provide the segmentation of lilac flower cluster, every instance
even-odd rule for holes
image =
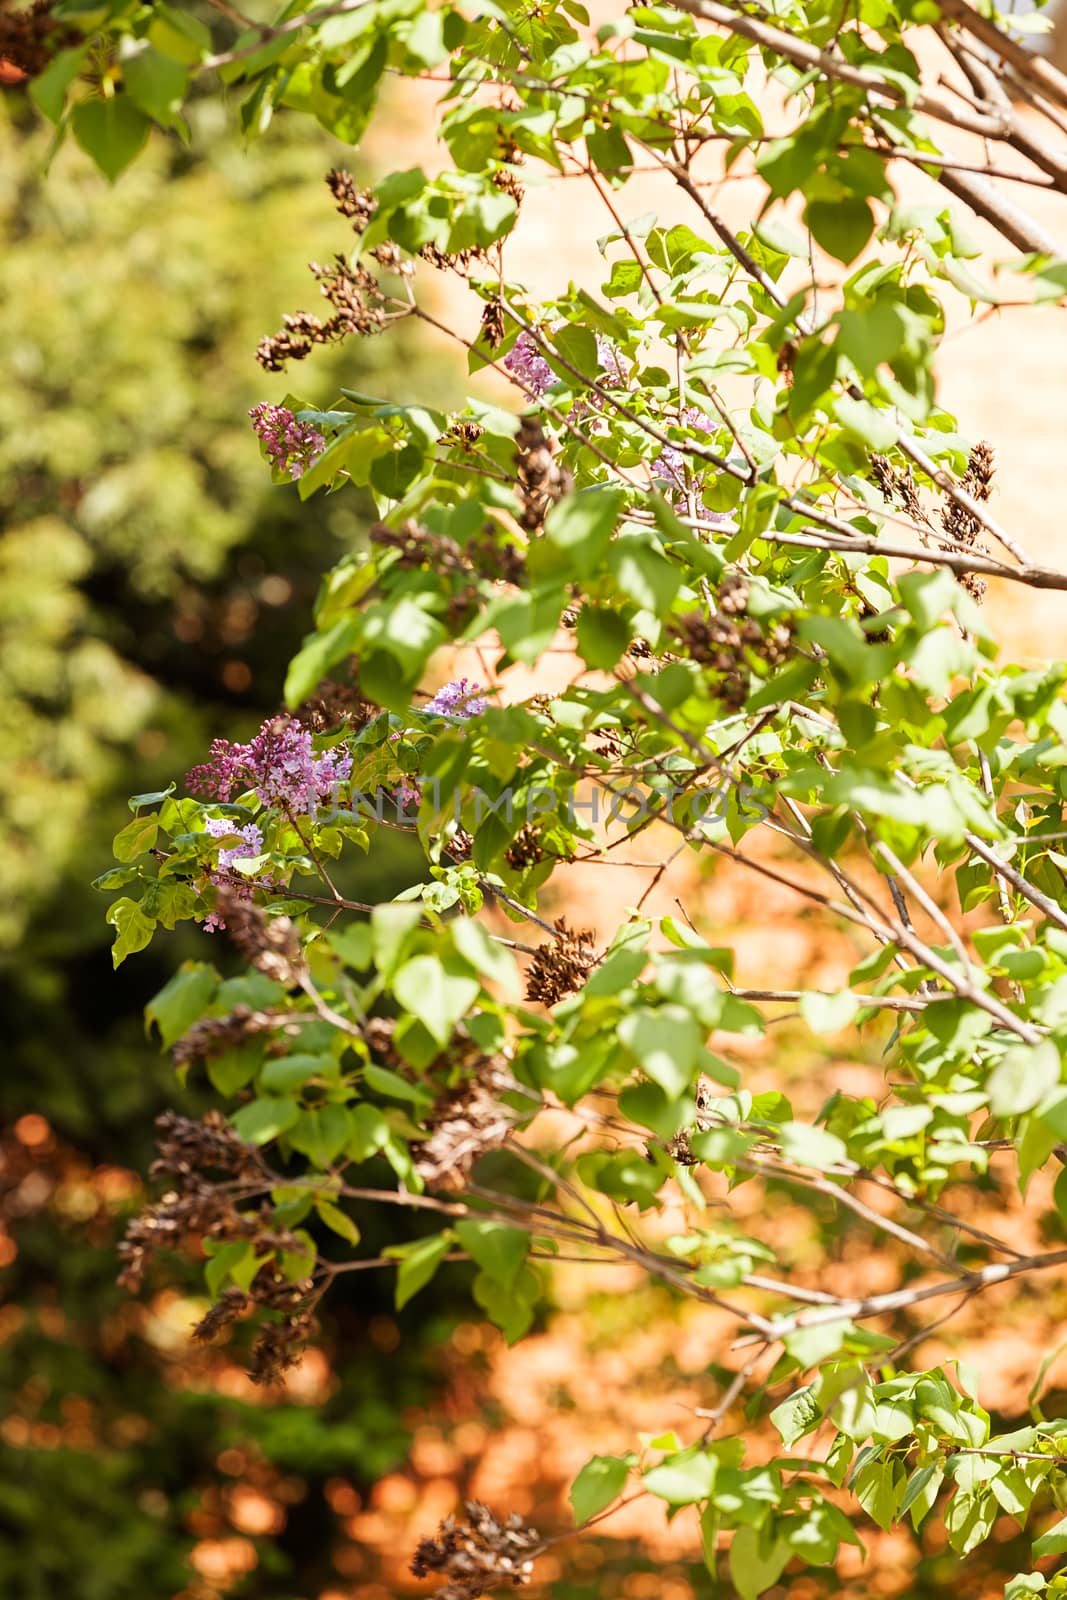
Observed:
[[[424,708],[427,713],[462,718],[480,715],[488,708],[489,702],[481,692],[481,686],[464,678],[447,682],[441,687]]]
[[[515,343],[503,360],[503,368],[519,381],[533,399],[539,399],[547,389],[558,381],[557,375],[549,365],[531,335],[524,330],[519,335]]]
[[[216,869],[209,874],[210,882],[216,885],[224,884],[241,898],[250,898],[251,888],[232,875],[233,862],[243,859],[249,859],[259,854],[263,846],[263,834],[255,823],[240,825],[227,818],[208,818],[205,822],[205,831],[214,838],[237,836],[241,842],[220,849]],[[224,929],[226,924],[217,911],[212,910],[204,920],[204,930],[211,932]]]
[[[504,369],[518,379],[533,399],[538,399],[559,379],[531,335],[524,329],[503,361]],[[617,348],[604,336],[597,334],[596,341],[600,369],[613,384],[623,385],[625,381]]]
[[[292,412],[284,407],[261,403],[249,411],[255,433],[264,444],[272,467],[288,474],[292,480],[299,479],[325,449],[326,438],[310,424],[300,422]]]
[[[680,502],[685,492],[685,453],[675,445],[667,445],[651,463],[653,469],[671,490],[677,509],[684,509]],[[693,406],[688,406],[681,415],[682,424],[699,433],[710,433],[715,425],[712,418]],[[696,517],[703,525],[728,531],[735,528],[736,524],[729,513],[715,512],[698,506]],[[693,485],[699,494],[704,478],[704,472],[694,472]]]
[[[652,468],[676,490],[683,491],[685,487],[684,469],[685,457],[682,449],[668,444],[652,462]],[[681,423],[699,433],[709,433],[714,427],[713,420],[695,406],[688,406],[681,416]]]
[[[604,336],[597,334],[596,341],[599,363],[603,373],[615,384],[622,387],[625,383],[625,379],[618,350],[614,344]]]
[[[294,814],[313,814],[318,805],[328,803],[342,783],[352,774],[352,756],[340,746],[315,756],[310,733],[293,719],[282,716],[265,723],[256,736],[245,746],[217,738],[211,745],[208,762],[192,769],[187,776],[187,785],[194,793],[225,802],[245,789],[254,789],[264,806],[278,806]]]
[[[221,849],[218,856],[218,868],[220,872],[230,869],[235,861],[254,857],[263,850],[263,834],[255,823],[239,825],[227,818],[208,818],[205,822],[205,831],[214,838],[238,836],[241,842]]]

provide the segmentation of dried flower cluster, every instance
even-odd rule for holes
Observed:
[[[581,988],[596,963],[595,936],[590,930],[573,930],[561,916],[555,921],[556,937],[554,942],[540,945],[531,961],[526,974],[525,998],[550,1007],[569,994]]]
[[[925,530],[933,531],[943,547],[955,550],[982,549],[981,524],[976,515],[947,495],[940,511],[940,532],[936,531],[928,513],[922,504],[910,465],[895,469],[884,455],[873,454],[870,458],[871,476],[888,504],[898,502],[906,513]],[[981,441],[971,450],[960,486],[974,501],[983,502],[989,500],[995,468],[994,451],[988,441]],[[985,580],[975,573],[964,573],[958,576],[960,584],[978,602],[988,589]]]
[[[257,1219],[239,1212],[232,1196],[203,1174],[218,1171],[234,1179],[262,1171],[258,1150],[242,1141],[219,1112],[211,1112],[198,1122],[169,1111],[157,1120],[159,1156],[149,1175],[174,1181],[177,1186],[132,1220],[117,1250],[122,1264],[118,1282],[133,1292],[139,1291],[148,1265],[160,1249],[179,1249],[190,1235],[221,1241],[252,1237],[258,1230]]]
[[[329,267],[310,262],[309,269],[319,282],[321,292],[333,308],[333,314],[325,320],[306,312],[284,315],[282,332],[263,338],[256,349],[256,358],[267,371],[281,372],[289,360],[303,360],[315,346],[336,342],[352,335],[370,335],[381,331],[387,320],[380,288],[374,275],[358,261],[353,264],[338,253]]]
[[[702,1073],[698,1077],[694,1097],[696,1114],[692,1124],[682,1129],[668,1142],[668,1153],[682,1166],[692,1166],[699,1163],[691,1148],[690,1139],[692,1132],[707,1132],[713,1124],[709,1109],[715,1096],[714,1086],[708,1076]]]
[[[989,500],[995,468],[994,451],[988,441],[980,441],[970,452],[966,471],[960,486],[974,501],[983,502]],[[983,548],[980,538],[981,524],[978,518],[952,498],[947,498],[941,512],[941,524],[947,538],[953,546],[974,549]],[[987,589],[987,582],[976,573],[961,574],[959,581],[976,601],[981,601]]]
[[[234,1195],[218,1180],[264,1179],[265,1173],[258,1149],[244,1142],[218,1112],[211,1112],[198,1122],[170,1112],[159,1118],[158,1158],[149,1175],[170,1180],[176,1185],[131,1222],[118,1251],[123,1265],[118,1282],[135,1293],[141,1286],[146,1269],[159,1249],[180,1249],[192,1238],[223,1243],[250,1241],[256,1257],[265,1258],[246,1291],[234,1286],[227,1287],[194,1330],[194,1338],[208,1340],[251,1307],[281,1315],[260,1329],[252,1349],[250,1374],[255,1382],[272,1382],[294,1363],[314,1328],[309,1306],[315,1285],[310,1278],[293,1282],[273,1264],[275,1254],[301,1250],[300,1242],[288,1228],[278,1226],[271,1206],[264,1201],[255,1211],[239,1211]]]
[[[357,730],[378,715],[378,708],[366,701],[355,682],[347,683],[325,678],[320,683],[315,693],[293,711],[293,718],[312,733],[329,733],[345,725]]]
[[[16,10],[0,4],[0,59],[22,77],[31,78],[42,72],[58,49],[62,48],[73,37],[69,30],[63,30],[51,14],[52,0],[36,0],[31,6]]]
[[[497,349],[505,337],[506,325],[504,309],[500,300],[494,297],[488,300],[483,309],[481,321],[482,335],[491,351]]]
[[[486,253],[481,248],[465,248],[455,252],[445,252],[431,242],[421,246],[419,253],[421,257],[440,270],[451,270],[464,277],[468,275],[471,265],[487,265]]]
[[[254,1010],[243,1003],[221,1018],[206,1017],[195,1023],[174,1045],[172,1055],[176,1067],[185,1070],[197,1063],[211,1059],[225,1052],[239,1047],[250,1039],[276,1030],[284,1026],[285,1018],[280,1014]]]
[[[895,468],[884,455],[875,453],[870,456],[871,477],[888,505],[897,502],[908,515],[929,527],[929,520],[921,503],[911,467]]]
[[[748,588],[741,574],[729,573],[721,581],[718,601],[719,609],[710,616],[695,611],[682,616],[673,624],[672,631],[681,642],[690,658],[710,668],[717,676],[715,691],[732,710],[744,705],[750,690],[750,660],[757,656],[772,670],[783,664],[793,647],[793,625],[791,619],[775,621],[765,625],[747,614]]]
[[[456,573],[467,574],[472,571],[471,565],[456,542],[447,536],[434,533],[412,518],[408,518],[399,529],[394,529],[383,523],[375,524],[370,531],[371,542],[381,547],[395,549],[399,552],[398,566],[404,569],[431,569],[441,574]]]
[[[490,1058],[476,1055],[474,1076],[439,1097],[426,1119],[429,1134],[425,1141],[411,1146],[415,1170],[429,1187],[454,1192],[464,1189],[476,1160],[505,1143],[513,1121],[512,1115],[500,1102],[499,1095],[514,1084],[511,1076]]]
[[[498,168],[491,174],[491,182],[502,192],[508,194],[515,202],[517,208],[521,206],[525,196],[525,189],[513,173],[505,168]],[[519,159],[517,150],[513,148],[507,152],[506,159],[513,161]]]
[[[362,232],[372,219],[376,206],[372,191],[360,188],[353,177],[346,169],[336,168],[327,173],[325,181],[335,201],[336,208],[342,216],[352,221],[355,231]]]
[[[481,1501],[466,1501],[467,1523],[462,1523],[450,1516],[440,1524],[436,1539],[427,1538],[420,1541],[411,1565],[412,1572],[418,1579],[434,1574],[446,1580],[435,1593],[435,1600],[474,1600],[502,1584],[520,1586],[529,1582],[541,1541],[538,1531],[514,1513],[502,1524]]]
[[[506,851],[506,862],[516,871],[522,871],[531,866],[540,863],[545,857],[546,853],[538,831],[529,824],[525,824],[511,842]]]
[[[310,1309],[315,1287],[313,1279],[289,1280],[269,1262],[265,1262],[253,1279],[247,1292],[235,1286],[228,1287],[193,1330],[193,1338],[206,1343],[248,1311],[257,1310],[279,1313],[281,1320],[263,1323],[258,1331],[250,1353],[249,1375],[253,1382],[263,1384],[277,1382],[298,1360],[316,1326]],[[263,1236],[257,1242],[257,1249],[285,1248],[280,1242],[269,1246]]]
[[[516,442],[516,478],[522,505],[520,520],[524,528],[532,532],[540,531],[550,507],[573,487],[573,478],[569,470],[560,466],[555,457],[553,445],[538,422],[533,417],[525,416],[520,419]]]
[[[295,988],[304,976],[305,964],[299,934],[293,922],[286,916],[268,916],[266,912],[228,887],[222,887],[216,893],[216,912],[224,918],[226,929],[232,942],[248,962],[266,975],[287,988]]]
[[[316,756],[309,731],[286,714],[267,721],[247,745],[216,738],[209,749],[209,761],[190,770],[185,781],[192,792],[224,803],[248,789],[254,790],[264,806],[278,806],[295,815],[314,814],[317,807],[335,800],[338,788],[352,773],[351,753],[339,746]]]

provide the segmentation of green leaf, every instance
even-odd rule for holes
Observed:
[[[284,692],[286,704],[292,707],[298,706],[314,692],[322,680],[336,664],[351,654],[360,637],[361,623],[358,617],[345,615],[324,631],[310,635],[289,665],[285,681]]]
[[[719,1464],[715,1455],[696,1446],[669,1458],[644,1473],[642,1481],[646,1491],[674,1505],[684,1505],[706,1500],[712,1492]]]
[[[371,915],[371,930],[373,959],[381,978],[388,983],[398,966],[414,932],[422,918],[421,908],[416,905],[393,902],[377,905]]]
[[[631,633],[629,625],[619,612],[610,608],[585,604],[579,613],[577,625],[577,640],[579,652],[589,668],[607,670],[612,669],[630,645]]]
[[[1046,1039],[1037,1044],[1015,1046],[1006,1053],[990,1076],[988,1083],[991,1112],[997,1117],[1010,1117],[1034,1109],[1060,1081],[1060,1054],[1056,1044]]]
[[[503,1331],[507,1344],[513,1344],[527,1332],[533,1321],[534,1307],[540,1293],[540,1283],[535,1273],[527,1265],[514,1284],[506,1290],[486,1272],[480,1272],[474,1281],[473,1294],[476,1301],[487,1313],[491,1321]]]
[[[348,1243],[354,1246],[360,1244],[361,1232],[351,1217],[330,1201],[320,1197],[316,1199],[315,1206],[316,1211],[323,1223]]]
[[[151,125],[149,120],[128,96],[119,94],[106,99],[94,98],[80,102],[71,113],[71,127],[75,140],[108,179],[113,183],[136,157],[144,145]]]
[[[848,433],[875,451],[886,451],[895,444],[897,437],[897,424],[891,412],[882,410],[866,400],[846,396],[838,396],[833,403],[832,409],[835,416]]]
[[[612,543],[609,553],[609,565],[624,593],[642,607],[661,617],[666,616],[681,584],[680,570],[664,557],[646,536],[628,534]]]
[[[298,1090],[315,1077],[336,1080],[340,1070],[337,1058],[331,1054],[298,1052],[286,1056],[270,1058],[264,1065],[260,1074],[260,1085],[270,1093],[285,1094],[293,1090]]]
[[[690,1085],[703,1041],[702,1031],[689,1013],[679,1005],[666,1005],[655,1009],[641,1009],[624,1017],[618,1028],[618,1036],[646,1073],[669,1097],[678,1098]]]
[[[619,521],[623,502],[621,492],[615,489],[594,488],[567,494],[553,506],[545,522],[545,538],[568,557],[574,572],[579,577],[589,577],[597,570]]]
[[[935,1461],[916,1469],[910,1476],[901,1502],[899,1515],[911,1514],[913,1526],[917,1528],[932,1508],[945,1474],[944,1466]]]
[[[402,1006],[420,1019],[441,1046],[447,1044],[457,1024],[473,1005],[480,991],[479,980],[470,976],[465,963],[457,959],[422,955],[410,960],[401,967],[392,980],[393,993]]]
[[[460,1244],[477,1264],[501,1289],[508,1290],[512,1288],[524,1266],[530,1247],[529,1235],[522,1231],[496,1222],[478,1219],[466,1219],[456,1223],[454,1231]]]
[[[776,1539],[764,1551],[759,1529],[752,1526],[743,1526],[737,1530],[730,1545],[728,1561],[731,1579],[741,1600],[753,1600],[776,1583],[790,1557],[790,1547],[784,1540]]]
[[[122,862],[131,862],[151,848],[155,842],[159,827],[158,814],[138,815],[113,838],[112,849],[116,859]]]
[[[884,1531],[889,1529],[898,1516],[903,1497],[905,1482],[904,1470],[900,1463],[872,1461],[853,1477],[852,1488],[861,1504],[875,1523]]]
[[[1058,1555],[1067,1552],[1067,1516],[1057,1522],[1032,1543],[1032,1558],[1037,1560],[1050,1555]]]
[[[821,1169],[847,1160],[847,1149],[841,1139],[825,1130],[795,1122],[787,1122],[781,1126],[782,1151],[788,1159],[802,1165]]]
[[[804,219],[814,238],[821,248],[837,260],[847,264],[854,260],[865,247],[874,229],[874,216],[867,201],[857,196],[846,195],[836,200],[811,200],[805,208]]]
[[[830,994],[813,991],[802,993],[799,1002],[799,1009],[804,1020],[813,1031],[819,1033],[831,1033],[839,1031],[851,1023],[861,1003],[857,997],[848,992]]]
[[[289,1141],[295,1149],[307,1155],[316,1167],[328,1168],[345,1146],[351,1132],[347,1108],[337,1104],[328,1103],[302,1112],[289,1131]]]
[[[205,1269],[205,1280],[208,1291],[214,1300],[218,1297],[224,1284],[230,1279],[246,1291],[261,1264],[261,1258],[257,1257],[252,1240],[239,1240],[221,1244],[207,1239],[204,1245],[205,1253],[210,1256]]]
[[[112,951],[113,966],[117,968],[127,956],[144,948],[151,942],[157,921],[144,913],[140,904],[127,897],[123,897],[112,904],[106,914],[106,921],[117,929]]]
[[[521,990],[515,961],[509,950],[493,940],[481,923],[471,917],[459,917],[449,923],[452,938],[458,953],[476,969],[501,986],[510,997],[516,998]]]
[[[43,70],[28,84],[28,93],[41,112],[56,126],[61,122],[66,102],[67,90],[81,70],[88,52],[88,43],[57,52]]]
[[[301,1115],[297,1100],[287,1097],[261,1097],[240,1108],[232,1118],[233,1125],[242,1139],[257,1145],[266,1144],[292,1128]]]
[[[349,1116],[350,1134],[345,1153],[354,1162],[358,1164],[365,1162],[386,1145],[390,1136],[389,1124],[380,1108],[366,1104],[359,1104],[351,1109]]]
[[[580,1526],[599,1513],[620,1495],[627,1481],[634,1461],[634,1457],[593,1456],[585,1465],[572,1485],[569,1494],[576,1522]]]
[[[798,1391],[779,1404],[771,1414],[771,1420],[781,1436],[785,1445],[790,1448],[801,1438],[817,1426],[823,1414],[822,1409],[811,1388],[807,1387]]]
[[[214,48],[210,31],[199,18],[174,6],[159,3],[152,7],[152,18],[148,34],[149,39],[158,50],[188,65],[195,65]]]
[[[186,961],[164,987],[145,1006],[144,1014],[147,1028],[153,1023],[159,1028],[162,1049],[167,1049],[204,1015],[214,996],[219,980],[217,972],[208,964]]]
[[[451,1232],[447,1230],[405,1245],[386,1247],[382,1254],[398,1259],[398,1270],[395,1297],[396,1310],[402,1309],[418,1291],[430,1282],[448,1251],[452,1240]]]
[[[123,65],[123,83],[130,98],[142,111],[162,125],[172,127],[181,125],[180,112],[188,89],[189,75],[186,67],[172,57],[160,52],[149,45],[127,59]]]

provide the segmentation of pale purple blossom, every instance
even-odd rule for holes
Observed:
[[[503,359],[503,368],[517,379],[532,398],[539,399],[558,379],[529,332],[523,330],[508,353]]]
[[[685,489],[684,471],[685,457],[683,450],[673,445],[667,445],[651,463],[653,469],[674,488],[680,491]],[[681,415],[681,424],[699,433],[710,433],[715,425],[712,419],[696,407],[689,405]]]
[[[405,812],[409,806],[417,807],[422,801],[421,787],[417,780],[409,778],[405,776],[392,792],[395,800],[398,812]]]
[[[261,403],[249,411],[254,431],[263,443],[271,465],[294,480],[299,479],[324,450],[326,443],[324,436],[310,424],[299,421],[291,411],[284,407]]]
[[[489,702],[481,692],[481,686],[465,678],[449,681],[442,686],[424,708],[427,713],[462,718],[480,715],[488,708]]]
[[[313,814],[317,806],[328,803],[351,774],[353,757],[342,746],[314,755],[311,734],[293,719],[284,716],[268,721],[248,744],[236,744],[219,738],[212,743],[208,761],[190,771],[185,782],[192,791],[227,803],[234,794],[252,788],[264,806],[276,806],[295,814]]]
[[[600,367],[605,375],[617,386],[623,386],[625,382],[625,376],[622,369],[620,356],[617,347],[605,336],[596,334],[596,343]]]
[[[251,887],[235,873],[233,865],[237,860],[254,858],[262,852],[263,838],[261,830],[253,823],[240,825],[227,818],[206,818],[205,831],[213,838],[237,837],[239,842],[220,849],[216,868],[209,873],[209,881],[215,885],[226,885],[241,899],[251,899]],[[212,910],[203,921],[204,931],[212,932],[225,929],[226,923],[217,910]]]
[[[680,447],[668,444],[651,463],[653,469],[672,491],[670,497],[677,511],[686,511],[685,453]],[[697,497],[696,520],[702,525],[727,531],[735,529],[737,525],[729,513],[712,511],[701,505],[699,497],[705,478],[705,470],[693,470],[692,485]],[[712,418],[692,405],[681,414],[681,424],[698,433],[710,434],[715,425]]]
[[[239,825],[227,818],[208,818],[205,822],[205,831],[214,838],[236,836],[240,842],[220,849],[218,856],[218,870],[223,871],[231,868],[235,861],[255,857],[261,853],[263,845],[263,834],[255,822]]]
[[[531,334],[524,329],[502,362],[505,370],[518,380],[531,398],[538,399],[554,384],[559,381],[559,376],[552,368]],[[607,337],[596,334],[596,345],[600,370],[613,385],[622,386],[625,380],[617,348]],[[571,419],[582,414],[587,408],[585,402],[578,402],[570,414]],[[599,398],[594,396],[591,403],[599,408]]]

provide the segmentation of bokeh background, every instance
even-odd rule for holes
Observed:
[[[313,129],[286,120],[250,149],[234,134],[232,110],[208,94],[194,105],[190,146],[160,138],[113,189],[71,148],[54,158],[21,90],[0,96],[0,996],[6,1047],[0,1102],[0,1590],[19,1600],[382,1600],[426,1590],[405,1574],[414,1544],[469,1493],[563,1533],[566,1486],[591,1452],[628,1449],[636,1429],[691,1425],[691,1407],[715,1396],[725,1329],[711,1313],[626,1276],[559,1268],[543,1322],[513,1353],[471,1317],[465,1268],[446,1269],[398,1318],[387,1281],[355,1273],[325,1303],[322,1338],[281,1392],[250,1385],[238,1343],[193,1347],[188,1334],[203,1308],[198,1272],[171,1261],[136,1301],[114,1287],[116,1238],[143,1195],[156,1114],[206,1105],[143,1034],[141,1008],[185,956],[204,957],[205,935],[185,929],[112,972],[104,900],[85,880],[107,867],[129,794],[159,788],[200,758],[212,737],[243,738],[278,707],[285,665],[304,633],[319,575],[364,534],[369,510],[352,492],[300,505],[293,489],[271,489],[246,417],[249,406],[297,387],[312,402],[328,402],[340,382],[392,398],[459,404],[466,385],[453,353],[400,334],[323,356],[288,377],[265,377],[251,353],[284,311],[313,303],[306,259],[326,259],[344,241],[319,175],[350,156]],[[992,437],[1001,462],[999,511],[1039,556],[1062,557],[1062,464],[1048,444],[1067,425],[1067,339],[1056,317],[1008,313],[971,328],[961,318],[944,351],[943,386],[967,433]],[[634,1506],[592,1537],[551,1550],[528,1593],[563,1600],[679,1600],[711,1592],[688,1513],[667,1526],[661,1507]],[[1005,1575],[1028,1567],[1028,1544],[1008,1518],[961,1574],[938,1529],[873,1537],[870,1562],[784,1580],[774,1595],[1000,1595]],[[670,883],[695,894],[753,984],[833,986],[856,952],[729,871],[702,878]],[[978,1300],[947,1344],[929,1340],[919,1359],[979,1352],[992,1384],[983,1397],[1005,1427],[1025,1412],[1029,1376],[1060,1335],[1067,1297],[1048,1286]],[[752,1087],[782,1086],[812,1113],[833,1088],[878,1093],[880,1040],[857,1062],[786,1025],[751,1055]],[[547,292],[598,268],[578,188],[529,190],[522,235],[524,276]],[[1017,659],[1061,653],[1056,601],[992,595],[990,603]],[[880,1289],[900,1270],[892,1254],[844,1226],[825,1261],[827,1276]],[[388,108],[365,160],[397,166],[397,142],[421,159],[426,111],[416,91]],[[399,844],[363,868],[365,899],[387,897],[418,869]],[[634,885],[577,887],[582,919],[606,934]],[[782,1244],[803,1253],[788,1194],[744,1194]],[[1063,1231],[1039,1187],[1026,1214],[1034,1248]],[[363,1218],[371,1250],[403,1236],[404,1219]],[[743,181],[722,195],[740,217],[754,209]],[[448,315],[471,316],[446,279],[438,289]],[[1012,1198],[991,1184],[986,1202],[1003,1223]],[[1064,1400],[1052,1367],[1047,1409]]]

